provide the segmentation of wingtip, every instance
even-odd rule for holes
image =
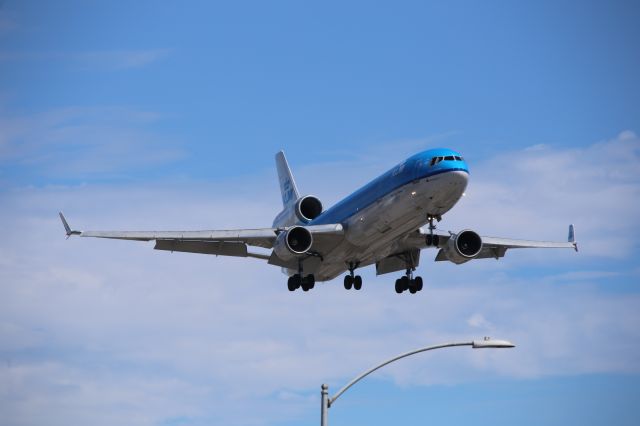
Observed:
[[[72,230],[67,221],[64,215],[60,210],[59,212],[59,216],[65,229],[66,237],[68,238],[72,235],[79,235],[82,233],[79,231]]]
[[[578,250],[578,245],[576,239],[575,233],[575,229],[574,224],[570,224],[569,227],[568,242],[573,244],[574,248],[577,253]]]

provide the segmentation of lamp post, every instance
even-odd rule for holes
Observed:
[[[476,340],[469,342],[448,343],[421,348],[404,353],[394,357],[364,372],[352,380],[337,392],[333,397],[329,397],[328,390],[328,385],[322,383],[321,390],[321,426],[327,426],[328,422],[328,410],[339,397],[353,385],[368,375],[386,365],[403,358],[419,353],[442,348],[460,346],[470,346],[475,349],[492,348],[512,348],[516,346],[507,340],[496,340],[486,337],[482,340]]]

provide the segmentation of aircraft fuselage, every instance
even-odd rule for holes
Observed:
[[[398,239],[410,232],[426,224],[428,215],[439,217],[451,209],[461,198],[467,186],[469,170],[466,163],[458,153],[448,149],[436,149],[422,152],[411,157],[396,166],[328,209],[307,224],[314,225],[341,223],[345,230],[345,240],[323,257],[322,261],[305,261],[305,273],[313,273],[318,281],[330,280],[348,270],[350,262],[360,267],[372,264],[392,254],[400,243]],[[288,276],[298,271],[284,270]]]

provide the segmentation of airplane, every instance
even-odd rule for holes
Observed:
[[[470,229],[455,232],[441,232],[435,225],[464,195],[469,178],[469,169],[463,157],[453,150],[441,148],[423,151],[408,158],[326,210],[319,199],[311,194],[301,197],[283,151],[276,153],[276,165],[283,206],[270,228],[188,231],[78,231],[71,228],[63,214],[59,213],[68,238],[73,236],[156,242],[154,249],[175,252],[199,253],[212,255],[257,258],[279,267],[288,277],[288,291],[313,289],[316,282],[329,281],[346,272],[343,283],[345,289],[361,290],[363,279],[354,271],[374,264],[378,275],[401,271],[403,275],[395,281],[395,291],[400,294],[408,290],[412,295],[423,289],[423,278],[413,275],[419,265],[421,250],[431,248],[438,250],[434,261],[449,261],[459,265],[474,259],[503,258],[508,249],[525,248],[571,248],[578,252],[574,226],[570,224],[568,242],[534,241],[482,236]],[[250,251],[247,246],[269,249],[269,253]]]

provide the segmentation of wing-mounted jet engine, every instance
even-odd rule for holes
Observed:
[[[273,247],[274,253],[282,260],[287,261],[304,256],[311,248],[313,244],[313,240],[312,233],[307,229],[301,226],[295,226],[285,231],[281,232],[277,237]]]
[[[483,246],[483,241],[479,234],[471,230],[464,230],[456,234],[451,236],[444,247],[442,247],[442,251],[447,258],[452,262],[457,264],[461,264],[473,259],[480,254]]]

